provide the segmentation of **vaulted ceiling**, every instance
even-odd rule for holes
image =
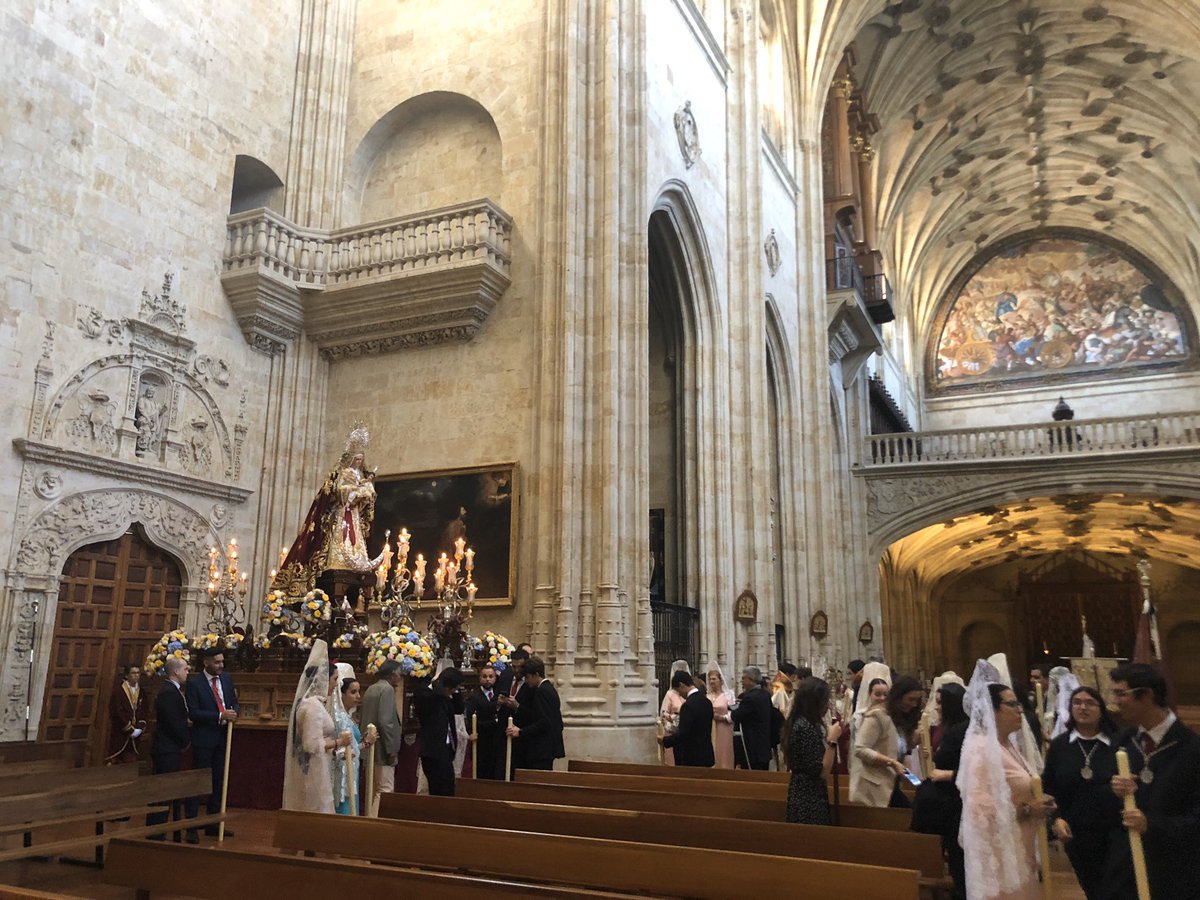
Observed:
[[[874,187],[885,254],[900,290],[898,312],[908,315],[914,335],[923,335],[948,284],[977,251],[1003,237],[1044,225],[1094,229],[1139,249],[1173,280],[1196,310],[1200,286],[1200,156],[1200,0],[904,0],[890,4],[859,33],[856,78],[880,122]]]
[[[1192,566],[1200,559],[1200,502],[1177,497],[1152,498],[1125,494],[1067,494],[992,507],[927,527],[894,543],[887,552],[894,570],[911,572],[930,582],[963,572],[1020,559],[1032,559],[1077,546],[1093,552],[1160,559],[1177,565]]]

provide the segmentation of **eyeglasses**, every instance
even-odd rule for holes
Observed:
[[[1001,701],[1001,705],[1009,708],[1018,710],[1022,708],[1022,706],[1020,702],[1016,700],[1012,700],[1010,701]]]
[[[1092,700],[1072,700],[1070,706],[1078,708],[1098,708],[1099,704]]]

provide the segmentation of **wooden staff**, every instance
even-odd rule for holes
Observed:
[[[345,773],[346,777],[349,811],[350,816],[357,816],[357,780],[355,776],[353,762],[353,747],[351,745],[346,747],[345,762]]]
[[[374,773],[376,749],[376,741],[372,740],[368,748],[365,795],[367,804],[366,809],[366,815],[372,817],[376,814],[374,799]],[[372,723],[367,726],[367,732],[369,736],[374,736],[377,731],[376,726]]]
[[[478,778],[478,734],[477,713],[472,713],[471,730],[473,736],[472,747],[472,778]]]
[[[223,843],[225,832],[225,819],[227,808],[229,773],[231,754],[233,722],[226,719],[226,742],[220,809],[221,819],[218,829],[218,843]]]
[[[512,743],[513,739],[510,733],[506,737],[506,750],[505,773],[505,781],[511,781],[512,765]]]
[[[1048,890],[1051,877],[1051,870],[1047,829],[1044,820],[1038,824],[1037,830],[1039,854],[1041,858],[1042,880]],[[1031,780],[1034,807],[1044,807],[1045,796],[1041,777],[1034,775]]]
[[[1127,829],[1130,845],[1138,896],[1139,900],[1150,900],[1150,892],[1143,845],[1141,835],[1132,829]],[[1116,758],[1119,775],[1127,778],[1131,776],[1128,755],[1125,749],[1117,749]],[[1135,797],[1131,794],[1124,797],[1124,807],[1126,811],[1137,809]]]

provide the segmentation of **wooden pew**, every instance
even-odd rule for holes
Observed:
[[[84,741],[50,741],[44,742],[30,741],[0,742],[0,763],[5,764],[52,760],[65,761],[69,767],[82,766],[88,744]]]
[[[396,793],[385,793],[381,798],[379,813],[381,818],[434,822],[489,830],[518,828],[530,832],[604,838],[617,837],[626,841],[820,859],[835,862],[867,863],[886,867],[918,869],[923,896],[949,892],[951,880],[946,876],[940,842],[936,836],[908,832],[889,834],[884,841],[875,829],[843,828],[739,820],[734,827],[715,827],[712,819],[701,815],[679,815],[524,803]]]
[[[281,810],[276,819],[275,846],[289,850],[321,850],[345,856],[394,863],[431,866],[529,881],[552,882],[573,887],[717,900],[725,900],[733,893],[742,896],[790,896],[803,884],[804,896],[817,900],[869,896],[874,900],[915,900],[918,896],[918,873],[910,868],[902,869],[670,845],[651,845],[622,840],[619,823],[611,839],[493,830],[480,843],[478,828],[417,821],[334,816]],[[472,852],[486,846],[487,853]]]
[[[565,785],[493,781],[482,779],[459,779],[456,783],[456,794],[479,799],[514,800],[538,803],[656,812],[678,815],[701,815],[722,818],[753,819],[784,823],[786,819],[786,799],[768,800],[755,798],[697,797],[684,791],[658,792]],[[841,807],[841,826],[908,832],[911,819],[910,810],[849,806]]]
[[[130,783],[138,778],[139,772],[137,765],[122,765],[59,770],[21,775],[9,775],[4,767],[0,765],[0,797],[47,792],[57,792],[96,788],[109,785]]]
[[[250,852],[121,839],[112,840],[101,881],[136,889],[140,900],[155,892],[216,900],[225,900],[232,896],[274,898],[285,896],[290,900],[328,900],[332,897],[391,897],[399,887],[426,900],[457,900],[469,896],[552,898],[628,897],[558,888],[553,889],[490,878],[471,877],[459,874],[368,865],[363,863],[264,855],[261,851]]]
[[[0,884],[0,897],[4,900],[77,900],[78,895],[72,895],[56,893],[7,884]]]
[[[105,834],[105,822],[113,819],[144,816],[152,812],[162,812],[161,801],[171,801],[206,794],[211,790],[211,773],[205,769],[166,774],[142,776],[131,782],[98,786],[79,792],[55,791],[0,797],[0,834],[26,833],[25,846],[0,850],[0,862],[35,856],[56,855],[66,851],[95,848],[97,864],[103,862],[103,848],[112,837]],[[219,824],[220,814],[149,826],[141,825],[120,829],[121,837],[147,836],[188,828]],[[30,837],[37,830],[79,823],[94,823],[94,834],[67,838],[55,838],[35,844]]]
[[[69,760],[59,759],[43,759],[0,764],[0,776],[11,778],[23,777],[27,775],[32,775],[52,773],[60,773],[75,770]]]
[[[567,771],[576,772],[639,775],[658,777],[697,779],[712,781],[716,780],[740,783],[787,784],[791,773],[785,772],[709,768],[644,764],[619,763],[572,759],[568,761]],[[839,779],[843,800],[847,798],[849,787],[849,776],[840,774]],[[908,796],[915,794],[915,787],[906,781],[901,781],[901,789]],[[832,792],[832,777],[829,782]]]
[[[576,785],[607,788],[643,790],[662,792],[683,792],[694,796],[748,798],[786,801],[788,788],[786,783],[742,782],[719,780],[689,779],[685,781],[660,775],[652,775],[533,770],[519,769],[514,774],[514,780],[520,783],[530,783]]]

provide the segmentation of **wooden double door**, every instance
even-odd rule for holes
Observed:
[[[182,586],[179,566],[172,556],[151,544],[137,526],[115,540],[84,546],[67,558],[62,575],[39,733],[39,740],[87,740],[92,764],[105,758],[109,728],[108,701],[124,665],[141,665],[152,645],[165,632],[177,627]],[[151,689],[150,679],[143,676],[143,691]]]

